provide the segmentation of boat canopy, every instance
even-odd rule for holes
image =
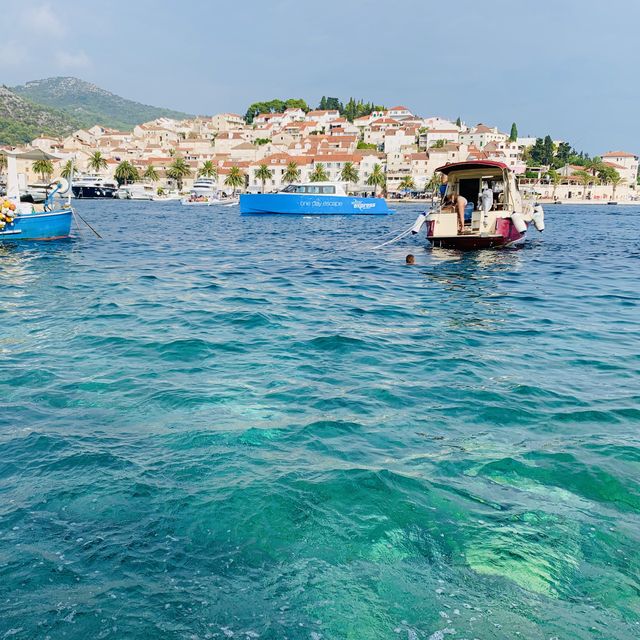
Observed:
[[[17,160],[32,160],[30,161],[43,160],[60,159],[64,156],[58,156],[35,148],[26,150],[0,150],[0,154],[7,157],[6,199],[19,205],[20,199],[17,164]]]
[[[0,149],[0,155],[2,155],[22,160],[46,160],[44,159],[58,160],[65,156],[63,156],[52,154],[37,148],[24,150],[8,150]]]
[[[474,170],[497,170],[503,171],[509,169],[507,165],[500,162],[480,160],[469,160],[469,161],[453,163],[442,166],[435,170],[447,176],[451,172],[457,171]]]

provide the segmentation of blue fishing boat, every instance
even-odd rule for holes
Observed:
[[[388,215],[392,212],[383,198],[371,197],[357,197],[348,195],[340,183],[321,182],[305,184],[291,184],[278,193],[262,194],[240,194],[240,212],[245,215],[258,214],[312,215]]]
[[[31,160],[50,159],[56,157],[34,148],[23,152],[5,151],[1,153],[7,157],[7,194],[5,198],[0,198],[0,242],[23,240],[52,240],[66,238],[70,236],[73,212],[69,202],[63,205],[56,204],[56,197],[71,194],[69,182],[62,178],[52,185],[44,204],[35,204],[20,201],[17,160]]]

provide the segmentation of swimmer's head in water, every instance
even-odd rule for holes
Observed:
[[[410,254],[409,253],[406,257],[406,264],[413,264],[415,263],[415,259],[414,255]]]

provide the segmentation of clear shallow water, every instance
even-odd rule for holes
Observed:
[[[85,200],[77,208],[105,236],[58,243],[0,248],[0,638],[154,638],[465,639],[634,638],[640,636],[640,321],[638,298],[640,262],[636,207],[548,207],[546,232],[520,251],[461,254],[425,251],[416,239],[371,252],[386,232],[408,227],[418,209],[404,206],[391,218],[240,218],[235,210]],[[415,253],[418,265],[404,266],[406,253]]]

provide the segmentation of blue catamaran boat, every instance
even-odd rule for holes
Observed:
[[[356,197],[347,195],[342,185],[338,183],[324,182],[317,182],[306,184],[291,184],[280,192],[267,194],[240,194],[240,212],[245,215],[258,214],[313,215],[388,215],[392,212],[383,198],[371,197]]]
[[[35,204],[20,201],[19,185],[17,167],[17,160],[31,160],[50,159],[56,157],[41,150],[35,149],[21,152],[17,151],[4,151],[0,152],[7,157],[7,196],[0,199],[0,242],[23,240],[52,240],[70,237],[73,212],[69,202],[64,205],[55,205],[55,197],[70,194],[70,186],[68,181],[61,179],[55,183],[43,204]]]

